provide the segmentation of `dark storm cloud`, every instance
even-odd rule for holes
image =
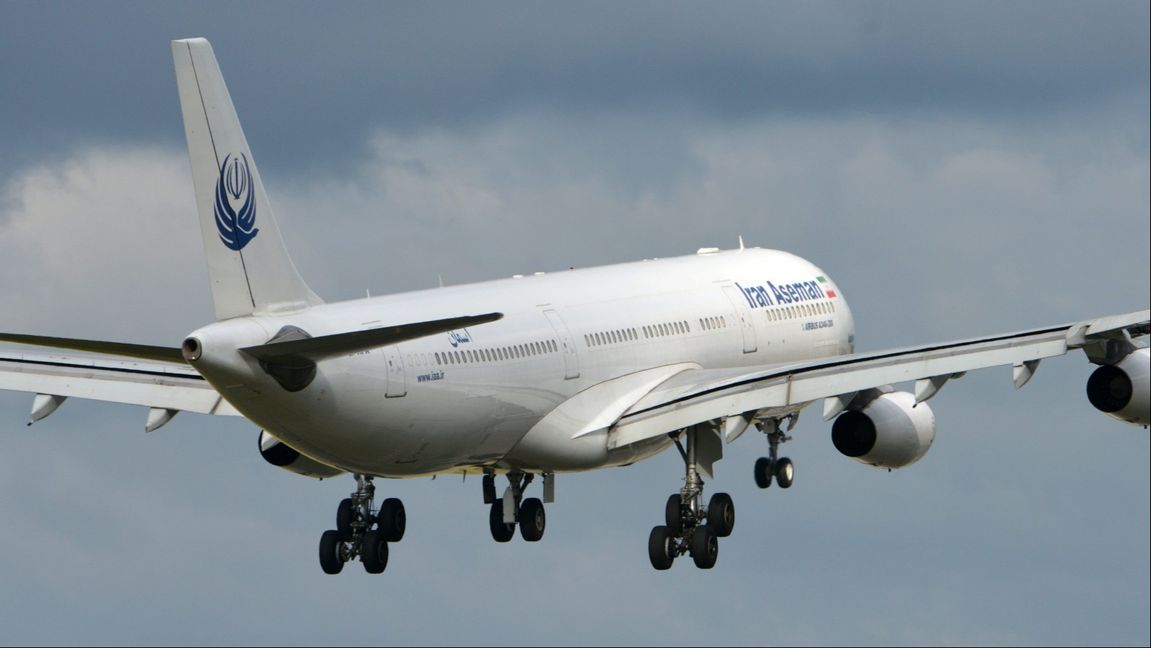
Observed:
[[[0,175],[24,162],[31,147],[65,149],[80,140],[182,142],[167,40],[202,34],[213,41],[233,93],[249,129],[266,163],[301,171],[362,154],[365,123],[389,129],[464,128],[522,111],[553,113],[688,113],[711,120],[752,119],[767,115],[912,114],[987,115],[1023,120],[1117,98],[1146,102],[1148,83],[1148,7],[1140,3],[809,3],[803,4],[630,2],[572,6],[541,3],[360,3],[332,6],[311,3],[199,4],[4,4],[0,11],[0,94],[6,101],[0,135],[7,151]]]

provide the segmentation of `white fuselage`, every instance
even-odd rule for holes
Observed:
[[[344,470],[382,476],[414,476],[488,466],[505,469],[581,470],[633,462],[667,448],[668,439],[617,450],[586,448],[599,440],[564,443],[534,444],[524,439],[542,418],[572,396],[592,386],[638,371],[682,363],[708,368],[776,365],[852,352],[854,323],[846,302],[819,268],[799,257],[781,251],[746,249],[535,275],[322,305],[291,313],[234,318],[195,331],[205,354],[196,368],[243,414],[300,452]],[[257,362],[236,349],[265,343],[284,326],[295,326],[314,336],[489,312],[504,313],[500,321],[319,362],[316,379],[300,392],[288,393],[262,371]]]

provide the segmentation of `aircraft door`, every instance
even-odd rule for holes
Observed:
[[[387,366],[387,376],[386,397],[391,398],[402,397],[406,395],[406,385],[405,372],[402,359],[398,345],[390,345],[382,348]]]
[[[757,351],[757,341],[756,332],[751,318],[751,314],[746,305],[746,300],[742,295],[737,287],[732,285],[722,286],[724,293],[731,305],[740,325],[743,341],[743,353],[752,353]]]
[[[579,369],[578,358],[574,344],[567,327],[557,312],[551,309],[547,309],[542,312],[547,318],[558,338],[563,358],[566,379],[579,378]]]

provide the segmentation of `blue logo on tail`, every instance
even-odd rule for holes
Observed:
[[[240,157],[227,156],[222,164],[216,190],[215,203],[215,219],[221,241],[231,250],[240,251],[260,232],[255,226],[256,206],[251,173],[246,157],[242,153]]]

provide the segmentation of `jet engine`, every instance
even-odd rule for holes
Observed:
[[[1092,374],[1087,383],[1087,395],[1092,405],[1097,409],[1116,419],[1146,427],[1149,423],[1151,404],[1149,373],[1151,373],[1151,352],[1146,348],[1134,350],[1117,363],[1101,365]]]
[[[848,410],[837,417],[832,427],[832,439],[836,449],[844,455],[862,463],[883,468],[901,468],[916,462],[926,454],[935,437],[935,416],[926,403],[915,404],[915,397],[909,392],[890,392],[881,394],[860,409]]]
[[[345,472],[314,460],[304,455],[277,439],[266,431],[262,430],[259,436],[259,448],[261,456],[270,464],[304,476],[320,479],[329,478]]]

